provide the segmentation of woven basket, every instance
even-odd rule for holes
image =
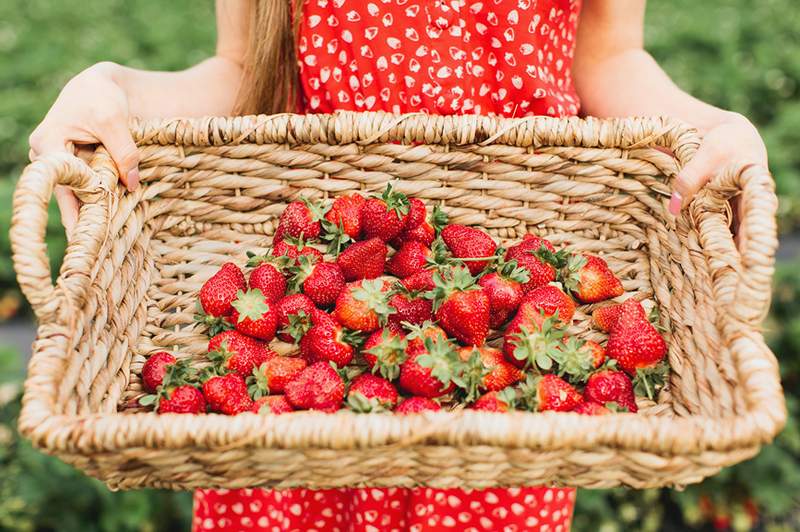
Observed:
[[[108,155],[100,149],[89,165],[70,155],[51,155],[26,167],[16,190],[11,237],[19,283],[40,321],[19,421],[20,430],[40,448],[117,488],[276,487],[412,486],[471,487],[542,485],[653,487],[697,482],[727,466],[751,457],[782,428],[786,415],[776,362],[758,327],[768,308],[776,239],[776,199],[769,173],[756,167],[723,170],[677,220],[666,213],[670,178],[696,152],[699,137],[683,125],[659,118],[613,120],[532,118],[521,119],[342,113],[333,115],[288,115],[146,121],[131,127],[140,149],[142,186],[133,194],[123,193]],[[454,222],[481,226],[502,241],[512,241],[529,232],[547,236],[553,243],[604,255],[630,295],[656,301],[669,345],[670,380],[656,402],[640,402],[641,412],[591,417],[568,413],[437,412],[416,416],[302,413],[281,416],[155,415],[135,405],[142,392],[139,372],[148,354],[166,348],[203,361],[207,339],[192,319],[197,290],[218,266],[232,257],[243,265],[246,250],[264,251],[286,203],[303,195],[318,197],[381,189],[391,179],[402,192],[442,206]],[[57,183],[71,187],[83,202],[74,239],[70,244],[57,281],[52,283],[43,239],[50,196]],[[729,229],[731,197],[739,196],[746,231],[737,251]],[[577,313],[573,334],[602,340],[588,325],[588,306]]]

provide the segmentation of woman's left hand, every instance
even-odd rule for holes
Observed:
[[[691,160],[679,173],[675,181],[672,196],[669,203],[669,211],[675,215],[679,214],[681,208],[688,205],[693,197],[703,186],[723,168],[733,162],[739,163],[743,166],[753,164],[768,167],[767,151],[764,143],[755,126],[746,118],[739,113],[727,113],[725,118],[707,131],[696,154]]]

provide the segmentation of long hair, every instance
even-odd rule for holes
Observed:
[[[302,0],[253,0],[250,7],[248,45],[245,57],[242,82],[237,99],[235,110],[236,114],[253,114],[262,113],[271,114],[295,111],[297,106],[298,77],[294,35],[300,19]]]

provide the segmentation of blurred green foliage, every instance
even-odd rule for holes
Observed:
[[[211,54],[214,42],[213,1],[174,0],[166,4],[155,0],[6,0],[0,3],[0,205],[9,206],[15,181],[27,159],[27,138],[67,80],[93,62],[108,60],[150,69],[181,69]],[[677,1],[648,3],[647,47],[678,84],[704,100],[748,115],[759,127],[767,143],[781,201],[781,226],[786,232],[800,226],[800,88],[800,13],[794,0],[718,0],[714,2]],[[758,457],[687,490],[582,491],[578,497],[575,530],[610,532],[629,530],[765,530],[776,532],[800,530],[800,434],[796,390],[800,373],[800,271],[795,265],[779,269],[772,312],[767,327],[771,347],[779,354],[791,416],[789,424],[775,444],[765,448]],[[0,530],[60,530],[147,531],[189,529],[190,495],[151,491],[113,493],[60,462],[34,451],[14,430],[21,371],[18,353],[0,346]],[[14,288],[8,241],[9,208],[0,209],[0,293]],[[58,266],[65,245],[53,204],[47,238],[54,267]]]

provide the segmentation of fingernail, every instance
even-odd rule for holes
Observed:
[[[138,187],[139,183],[139,172],[138,168],[132,168],[127,174],[127,188],[129,192],[133,192]]]
[[[669,203],[668,208],[669,212],[674,215],[677,216],[680,212],[683,200],[682,195],[677,191],[672,193]]]

